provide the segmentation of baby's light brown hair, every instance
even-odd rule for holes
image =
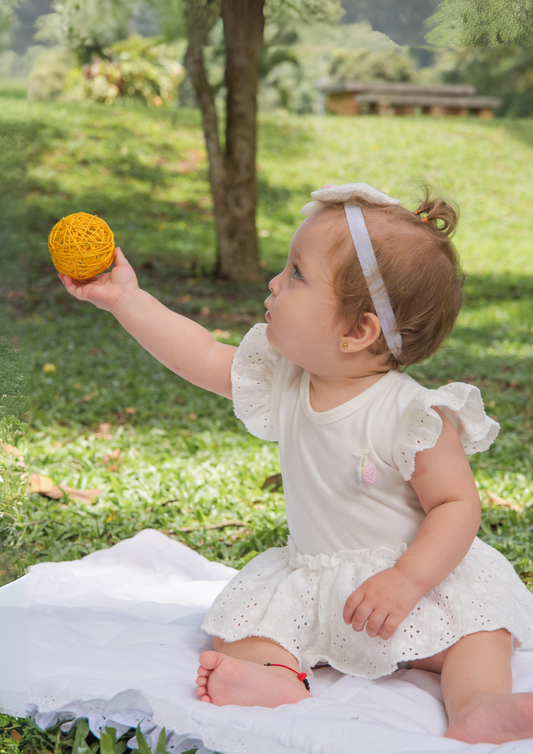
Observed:
[[[349,202],[361,207],[378,264],[402,340],[402,353],[397,360],[391,352],[382,333],[369,350],[376,354],[383,354],[385,366],[396,369],[422,361],[432,355],[451,333],[462,304],[462,288],[464,276],[461,270],[457,253],[451,239],[458,223],[458,209],[440,197],[433,197],[432,187],[424,186],[422,200],[415,214],[398,204],[376,204],[360,199]],[[333,267],[331,281],[337,305],[337,321],[346,323],[346,332],[352,332],[359,327],[366,312],[376,313],[353,243],[344,212],[344,204],[333,201],[324,203],[321,212],[332,213],[332,229],[335,238],[329,252]]]

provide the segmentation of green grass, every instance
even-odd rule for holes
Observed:
[[[139,728],[131,728],[118,738],[115,728],[106,728],[99,739],[90,732],[88,722],[82,719],[66,733],[61,730],[62,722],[44,732],[31,719],[17,719],[0,713],[0,754],[130,754],[131,750],[128,746],[128,742],[135,737],[139,746],[139,754],[151,754],[151,750]],[[160,733],[155,754],[166,754],[167,735],[164,727]],[[198,750],[194,748],[182,754],[195,754]]]
[[[101,214],[112,225],[116,239],[138,272],[141,285],[174,309],[200,322],[225,342],[236,344],[253,323],[262,321],[268,277],[282,267],[292,235],[310,191],[327,183],[366,181],[405,199],[410,177],[437,179],[452,189],[462,213],[457,240],[467,275],[466,304],[451,339],[433,359],[408,371],[429,388],[454,380],[479,385],[489,413],[501,423],[502,431],[490,451],[470,458],[484,504],[480,536],[506,554],[528,585],[533,577],[533,461],[529,451],[533,437],[533,275],[529,221],[531,186],[533,182],[533,122],[452,118],[360,118],[260,116],[258,165],[260,242],[266,282],[247,286],[218,281],[209,276],[214,260],[214,238],[205,153],[197,112],[45,104],[28,105],[10,91],[0,92],[0,128],[8,135],[10,123],[26,117],[31,308],[25,313],[18,300],[5,304],[4,319],[20,330],[30,372],[28,433],[14,434],[4,427],[2,439],[22,448],[27,468],[77,488],[103,490],[91,506],[65,498],[55,502],[34,494],[22,500],[19,462],[0,452],[0,473],[11,480],[11,495],[4,500],[4,550],[1,579],[11,580],[32,562],[78,558],[152,526],[209,557],[239,567],[259,551],[283,544],[287,534],[276,444],[254,439],[234,417],[230,402],[185,383],[151,358],[108,314],[75,301],[62,290],[49,260],[45,239],[53,224],[62,216],[80,210]],[[519,511],[485,505],[488,490],[518,506]],[[119,460],[105,462],[104,455],[120,449]],[[107,440],[97,429],[104,421],[110,424]],[[57,371],[45,373],[41,367],[52,362]],[[237,522],[219,529],[209,526]]]
[[[65,500],[59,504],[31,495],[16,525],[17,543],[28,551],[28,562],[76,557],[116,542],[148,526],[164,530],[208,556],[241,566],[254,552],[283,541],[285,535],[282,490],[263,490],[264,479],[279,471],[276,445],[248,436],[226,400],[185,383],[148,356],[108,314],[73,300],[64,292],[49,261],[45,237],[60,216],[79,210],[101,213],[114,228],[116,239],[137,269],[141,284],[170,307],[223,334],[220,338],[235,345],[254,322],[262,320],[268,277],[283,265],[290,239],[310,191],[323,183],[363,179],[405,199],[410,178],[436,179],[452,190],[463,211],[457,242],[467,274],[466,305],[450,342],[428,363],[409,370],[420,382],[433,387],[454,379],[479,384],[489,410],[502,424],[502,432],[490,452],[471,458],[479,488],[493,492],[521,506],[520,521],[525,524],[531,499],[531,459],[523,450],[531,440],[532,289],[533,279],[527,221],[529,188],[532,183],[533,121],[483,121],[472,118],[360,118],[261,116],[259,134],[259,220],[265,283],[245,286],[210,279],[214,241],[206,159],[198,112],[35,103],[27,123],[28,201],[31,309],[24,320],[30,373],[28,460],[31,469],[74,487],[99,488],[104,492],[91,507]],[[513,512],[498,508],[487,516],[502,516],[511,528],[499,543],[522,573],[533,570],[528,547],[510,548]],[[7,124],[27,114],[27,104],[8,89],[3,117]],[[111,423],[112,441],[94,434],[101,422]],[[118,464],[101,463],[105,452],[121,450]],[[220,524],[232,520],[244,526],[208,530],[203,524]],[[496,542],[495,523],[482,536]],[[43,364],[54,363],[57,372],[43,373]]]

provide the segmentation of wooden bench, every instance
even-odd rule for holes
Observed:
[[[376,114],[383,115],[401,115],[421,113],[435,115],[462,115],[473,114],[484,118],[491,117],[494,110],[502,103],[498,98],[474,96],[476,88],[466,85],[446,85],[438,86],[368,82],[351,82],[344,85],[332,86],[319,81],[317,86],[325,99],[323,103],[322,112],[346,115]]]

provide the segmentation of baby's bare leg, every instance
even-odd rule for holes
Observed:
[[[217,637],[213,637],[214,651],[208,651],[200,654],[196,693],[202,700],[220,706],[228,704],[235,704],[243,706],[257,706],[274,707],[284,704],[297,702],[312,696],[294,672],[281,667],[265,667],[265,663],[276,663],[285,665],[299,672],[298,662],[292,655],[275,642],[261,637],[251,637],[239,641],[228,643]]]
[[[446,737],[469,743],[490,743],[499,744],[533,737],[533,693],[512,694],[511,654],[512,650],[511,634],[503,628],[492,632],[480,632],[466,636],[448,650],[441,673],[441,685],[449,721]]]

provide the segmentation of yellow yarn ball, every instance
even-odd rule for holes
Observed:
[[[79,212],[63,218],[54,226],[48,238],[48,245],[55,268],[60,272],[78,280],[90,278],[106,270],[111,264],[114,258],[115,246],[113,233],[105,221],[95,215]]]

